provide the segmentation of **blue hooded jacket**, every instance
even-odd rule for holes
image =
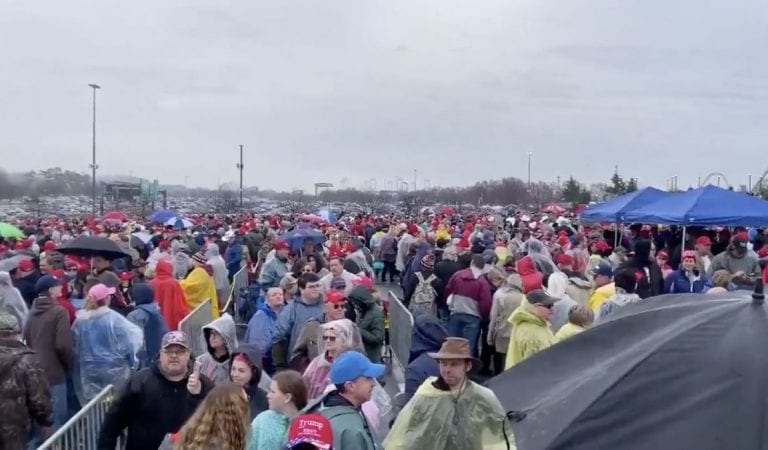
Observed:
[[[243,242],[241,237],[237,237],[230,244],[225,251],[224,258],[226,262],[226,266],[229,274],[229,278],[232,279],[236,273],[240,270],[242,259],[242,250]]]
[[[405,373],[405,397],[402,401],[407,402],[413,396],[420,385],[430,376],[440,376],[439,363],[428,355],[429,352],[436,352],[440,350],[442,343],[448,335],[445,329],[437,318],[430,314],[420,314],[415,319],[409,361]]]
[[[267,373],[274,373],[274,367],[272,363],[271,347],[277,324],[277,315],[266,303],[262,303],[249,322],[246,330],[245,339],[246,343],[252,345],[263,355],[264,369]]]
[[[128,314],[127,319],[142,329],[144,334],[144,346],[138,353],[139,365],[139,369],[150,367],[158,357],[163,336],[169,331],[166,323],[162,316],[158,305],[154,300],[154,290],[149,284],[143,283],[136,283],[131,290],[131,296],[136,304],[136,308],[132,312]]]

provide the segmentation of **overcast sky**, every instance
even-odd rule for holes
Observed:
[[[527,176],[527,153],[532,151],[532,178],[549,180],[572,175],[585,182],[605,181],[617,164],[622,175],[639,177],[641,185],[664,186],[666,178],[678,173],[681,188],[714,170],[724,172],[732,184],[745,184],[748,171],[756,178],[768,167],[768,0],[504,0],[270,1],[180,0],[113,2],[0,0],[0,165],[12,171],[55,166],[87,172],[91,156],[91,93],[88,82],[103,86],[97,95],[97,160],[100,174],[130,174],[172,183],[211,187],[237,179],[238,144],[245,144],[245,184],[278,189],[309,188],[319,180],[359,187],[363,179],[376,178],[380,189],[397,176],[411,181],[416,168],[420,187],[426,178],[434,185],[466,185],[482,179]]]

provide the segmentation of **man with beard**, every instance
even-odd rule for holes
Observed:
[[[171,331],[164,336],[161,345],[161,351],[156,365],[142,370],[131,376],[125,390],[112,405],[106,415],[99,434],[97,449],[102,450],[115,450],[119,436],[127,429],[127,444],[124,450],[134,450],[157,449],[168,434],[177,432],[192,415],[197,407],[213,387],[213,383],[200,372],[199,363],[192,364],[188,339],[183,332]]]

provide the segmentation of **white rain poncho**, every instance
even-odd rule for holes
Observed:
[[[133,367],[137,364],[136,354],[143,345],[143,333],[141,329],[107,306],[103,306],[93,310],[79,310],[73,326],[75,353],[73,375],[76,395],[83,406],[110,383],[120,390],[130,377]]]
[[[383,443],[384,450],[429,449],[454,450],[507,450],[507,439],[511,450],[516,448],[504,409],[491,390],[469,381],[457,399],[451,391],[437,389],[433,384],[438,378],[430,377],[419,388],[414,396],[399,414],[395,423]]]
[[[23,329],[25,324],[28,313],[28,309],[27,306],[18,290],[13,286],[9,272],[0,272],[0,311],[8,312],[17,318],[20,328]]]

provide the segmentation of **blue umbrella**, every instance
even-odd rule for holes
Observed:
[[[174,217],[169,219],[165,222],[165,225],[170,226],[176,229],[189,229],[193,227],[193,223],[189,220],[185,218]]]
[[[177,217],[179,215],[175,212],[170,210],[165,209],[161,209],[154,212],[149,218],[150,221],[154,223],[166,223],[169,219]]]
[[[286,242],[287,242],[293,251],[298,251],[302,249],[306,239],[312,239],[314,245],[322,244],[325,240],[325,236],[319,231],[309,228],[302,228],[287,233],[279,238]]]

